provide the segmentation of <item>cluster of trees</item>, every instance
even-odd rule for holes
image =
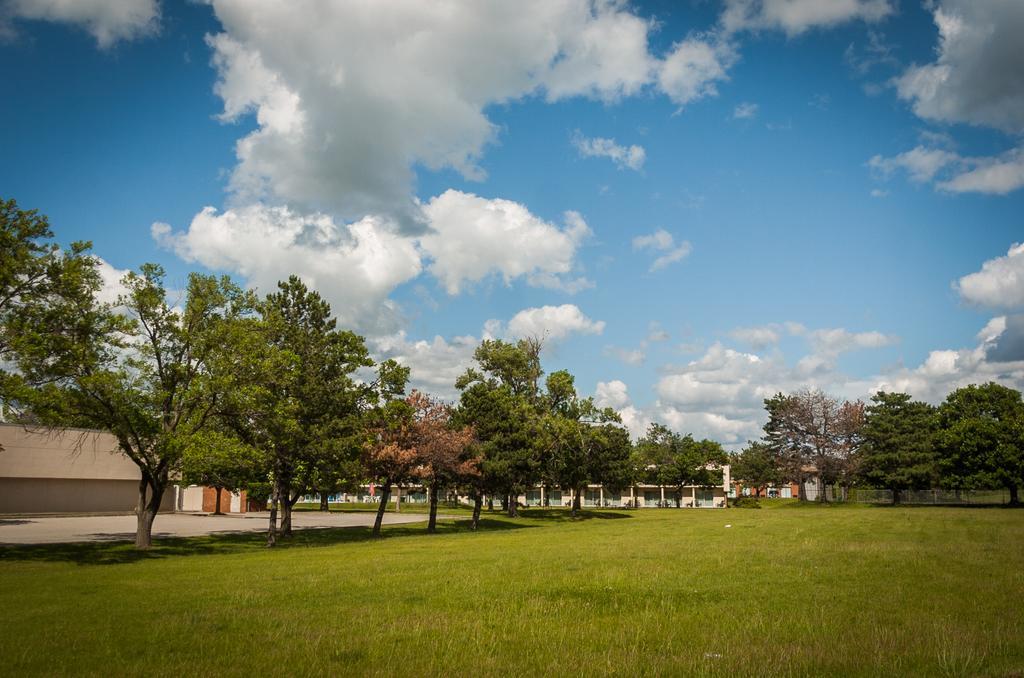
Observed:
[[[467,495],[474,500],[473,527],[478,523],[483,502],[498,499],[511,516],[518,514],[517,496],[537,485],[571,491],[575,516],[587,484],[599,483],[614,491],[644,479],[679,488],[688,483],[719,484],[725,455],[718,443],[679,435],[658,424],[634,447],[616,412],[579,395],[570,372],[542,373],[540,340],[484,341],[475,352],[476,365],[456,381],[460,401],[451,405],[419,392],[406,393],[411,371],[390,359],[375,364],[362,337],[337,327],[328,303],[294,275],[262,299],[224,277],[191,273],[183,290],[169,291],[160,266],[147,263],[122,279],[123,293],[111,304],[98,297],[103,282],[88,242],[59,249],[45,217],[10,200],[0,202],[0,401],[11,416],[24,423],[51,427],[74,426],[111,432],[121,451],[139,467],[137,547],[149,547],[153,523],[168,487],[179,479],[270,500],[268,546],[291,534],[292,509],[303,494],[318,493],[326,510],[326,496],[368,482],[381,487],[380,506],[374,527],[377,534],[393,487],[412,482],[426,486],[431,501],[428,530],[435,531],[438,498],[447,494]]]
[[[455,384],[462,394],[454,417],[462,424],[472,426],[480,442],[483,461],[477,487],[470,492],[478,515],[483,497],[497,497],[510,516],[518,515],[517,497],[531,487],[557,488],[571,492],[571,514],[578,513],[588,484],[599,484],[611,492],[620,492],[642,481],[676,488],[677,505],[681,502],[683,485],[721,485],[721,466],[728,458],[719,443],[681,435],[660,424],[652,424],[647,434],[634,445],[615,410],[597,407],[591,398],[582,398],[576,390],[573,375],[563,370],[552,372],[541,382],[540,341],[526,338],[513,343],[486,339],[475,351],[476,368],[468,370]]]
[[[1024,404],[1020,391],[995,383],[956,388],[938,407],[914,399],[908,394],[879,391],[869,403],[840,401],[816,390],[776,395],[764,401],[768,416],[763,439],[749,444],[732,458],[732,476],[759,491],[764,487],[787,482],[799,483],[801,499],[805,499],[805,481],[816,477],[823,486],[839,486],[843,492],[855,485],[891,490],[895,504],[906,491],[940,487],[960,491],[1005,487],[1013,505],[1019,504],[1019,489],[1024,483]],[[824,502],[828,496],[822,491],[817,497]]]

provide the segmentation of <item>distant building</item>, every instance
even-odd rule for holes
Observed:
[[[82,429],[64,429],[53,431],[27,429],[20,425],[0,423],[0,514],[67,513],[133,513],[137,507],[140,471],[132,461],[118,451],[116,439],[108,433]],[[182,487],[173,484],[165,492],[160,511],[167,512],[179,510],[213,512],[215,503],[215,490],[198,486]],[[245,512],[248,503],[243,495],[222,492],[222,512]]]
[[[795,498],[799,496],[799,484],[795,483],[786,483],[778,485],[771,485],[755,488],[737,481],[731,490],[730,496],[758,496],[762,498]]]
[[[582,507],[637,508],[676,507],[676,488],[651,484],[637,484],[620,491],[611,491],[598,484],[592,484],[587,487],[581,499]],[[723,484],[708,487],[690,485],[684,486],[679,504],[679,508],[725,508],[729,497],[735,496],[730,476],[730,466],[723,465]],[[572,493],[555,488],[545,488],[539,485],[518,496],[518,504],[525,506],[538,506],[567,507],[572,505]],[[380,501],[379,492],[375,492],[370,485],[365,485],[352,493],[339,493],[328,496],[328,503],[371,503]],[[406,503],[425,503],[429,499],[426,491],[419,486],[409,485],[394,489],[389,501],[399,500]],[[319,502],[319,495],[309,494],[302,499],[307,502]],[[472,503],[469,497],[459,496],[460,503]]]

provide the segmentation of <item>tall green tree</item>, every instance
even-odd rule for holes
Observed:
[[[206,486],[216,490],[214,514],[221,514],[221,496],[223,491],[238,492],[265,477],[265,460],[261,452],[243,443],[236,437],[217,430],[209,430],[196,435],[185,445],[181,466],[181,479],[183,483]]]
[[[929,488],[936,477],[934,445],[936,424],[935,409],[929,404],[913,400],[909,394],[880,391],[871,398],[871,404],[867,406],[865,423],[862,430],[864,441],[861,451],[858,473],[861,479],[870,486],[891,490],[894,504],[900,503],[902,491]]]
[[[88,267],[84,258],[76,281],[28,307],[21,317],[14,348],[18,367],[26,382],[37,386],[26,393],[34,416],[48,425],[76,425],[110,432],[118,440],[119,450],[140,468],[136,547],[144,549],[151,545],[152,526],[173,473],[179,472],[184,450],[211,424],[212,416],[226,388],[208,369],[227,342],[233,320],[251,311],[251,297],[227,279],[193,274],[189,277],[181,308],[168,303],[162,267],[147,263],[121,280],[125,290],[115,308],[96,299],[101,284],[93,262]]]
[[[572,492],[573,498],[571,509],[573,517],[580,512],[582,495],[589,484],[603,484],[612,489],[622,477],[632,451],[628,431],[621,426],[621,418],[610,408],[597,408],[591,398],[581,398],[576,391],[573,376],[565,370],[551,373],[546,380],[546,392],[543,400],[543,417],[541,421],[544,475],[550,483]]]
[[[32,341],[31,329],[33,324],[41,320],[51,324],[56,320],[67,320],[50,315],[72,310],[68,304],[78,296],[89,296],[89,291],[99,286],[94,260],[88,253],[90,243],[80,242],[63,251],[53,240],[53,233],[46,217],[35,210],[21,210],[14,199],[0,199],[0,417],[31,415],[22,411],[25,383],[19,370],[8,369],[16,363],[15,345]]]
[[[221,420],[243,443],[260,450],[265,454],[271,483],[271,505],[267,543],[272,547],[280,536],[290,536],[292,509],[300,497],[313,489],[326,471],[350,469],[358,458],[364,441],[363,417],[375,400],[375,386],[354,378],[357,370],[374,366],[361,336],[337,328],[328,303],[293,275],[258,305],[259,318],[244,321],[232,336],[236,341],[218,365],[218,372],[233,386],[217,411]]]
[[[739,481],[754,490],[755,496],[760,497],[763,490],[769,486],[779,485],[782,481],[783,475],[779,460],[768,444],[758,441],[750,441],[741,451],[730,456],[731,474],[732,479]]]
[[[1009,491],[1011,504],[1019,505],[1019,489],[1024,483],[1024,440],[1021,436],[1024,405],[1019,391],[992,382],[982,385],[972,385],[954,390],[938,408],[938,429],[935,440],[941,483],[960,491],[984,487],[1004,487]]]
[[[461,392],[456,418],[458,426],[473,426],[485,460],[481,464],[484,484],[488,491],[501,497],[510,517],[518,516],[517,497],[539,479],[540,451],[538,443],[540,428],[540,393],[538,383],[543,373],[540,362],[541,341],[527,339],[511,343],[498,340],[484,340],[474,353],[478,368],[470,369],[457,380],[456,386]]]
[[[728,462],[728,457],[721,445],[708,439],[697,441],[690,434],[682,435],[659,423],[652,423],[644,437],[636,443],[637,454],[642,463],[647,481],[672,488],[676,507],[681,507],[684,487],[689,486],[709,487],[722,484],[722,466]]]

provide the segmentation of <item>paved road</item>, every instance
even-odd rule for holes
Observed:
[[[0,544],[28,544],[134,540],[137,518],[133,515],[108,516],[0,518]],[[158,514],[154,524],[154,538],[177,536],[196,536],[217,533],[260,531],[267,530],[269,513],[256,513],[215,516],[191,513],[174,513]],[[295,512],[293,516],[293,528],[300,529],[339,527],[372,526],[375,515],[369,512],[343,513]],[[386,513],[383,524],[400,524],[426,521],[426,514],[402,514]]]

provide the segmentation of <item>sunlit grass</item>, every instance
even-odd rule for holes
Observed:
[[[1024,510],[966,508],[800,507],[778,501],[767,510],[656,510],[590,512],[575,522],[564,509],[527,510],[519,521],[487,514],[479,533],[467,531],[464,519],[443,524],[440,535],[424,535],[422,524],[387,527],[383,540],[373,540],[364,528],[301,532],[286,548],[266,550],[257,534],[163,541],[153,552],[139,556],[126,545],[51,546],[0,550],[0,653],[4,674],[31,674],[280,675],[285,674],[432,675],[458,673],[485,675],[593,674],[646,675],[1024,675]]]

